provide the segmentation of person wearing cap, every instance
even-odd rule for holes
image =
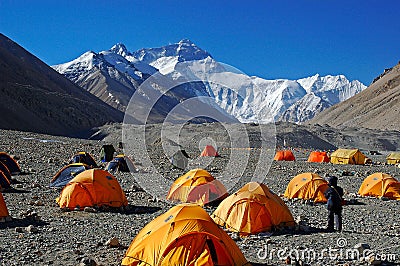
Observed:
[[[328,217],[328,221],[327,230],[330,231],[335,231],[333,230],[342,231],[342,211],[343,207],[342,206],[343,198],[344,192],[343,194],[343,189],[337,185],[338,178],[334,176],[328,178],[329,187],[324,194],[327,200]],[[336,228],[333,227],[336,223]]]

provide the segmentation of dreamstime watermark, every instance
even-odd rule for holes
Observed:
[[[232,67],[212,60],[180,62],[170,71],[156,72],[145,80],[134,93],[126,109],[122,131],[122,140],[124,147],[124,153],[134,158],[141,166],[144,171],[134,176],[139,185],[151,195],[160,199],[164,199],[172,184],[171,178],[167,176],[170,172],[160,168],[160,147],[164,158],[171,159],[171,164],[176,165],[171,158],[178,152],[186,147],[191,148],[199,148],[198,155],[206,145],[211,145],[215,148],[222,148],[225,152],[225,158],[218,163],[224,163],[223,169],[214,177],[223,183],[227,190],[233,188],[238,182],[245,183],[252,181],[262,182],[272,163],[276,144],[276,131],[269,105],[264,107],[252,106],[249,99],[266,97],[265,92],[254,82],[252,78]],[[200,134],[198,139],[188,139],[191,133],[187,133],[187,125],[198,121],[217,122],[222,128],[228,140],[218,141],[225,136]],[[250,116],[253,120],[253,129],[258,126],[258,140],[256,161],[252,161],[253,170],[252,174],[243,175],[250,160],[250,153],[254,150],[253,136],[250,136],[245,124],[240,123],[237,117],[245,118]],[[201,168],[205,169],[212,164],[214,158],[192,157],[183,170],[187,171],[196,168]],[[216,199],[212,194],[206,201],[212,201]],[[224,97],[230,104],[221,103]]]
[[[395,254],[380,252],[379,250],[365,249],[363,248],[349,247],[346,238],[338,238],[335,246],[329,246],[321,249],[309,248],[273,248],[266,244],[258,250],[257,255],[258,259],[267,261],[280,260],[285,260],[289,258],[297,261],[301,260],[307,263],[321,261],[353,260],[362,261],[368,260],[372,257],[378,261],[396,262],[399,256]]]

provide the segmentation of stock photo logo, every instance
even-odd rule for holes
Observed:
[[[248,103],[249,99],[266,97],[261,89],[254,84],[251,78],[230,66],[206,59],[198,61],[180,62],[172,69],[157,72],[145,80],[135,92],[130,101],[125,113],[122,136],[125,153],[133,157],[142,164],[142,172],[134,175],[138,182],[148,193],[159,199],[165,199],[173,181],[168,165],[187,171],[195,169],[218,169],[215,180],[201,186],[214,186],[220,181],[228,190],[251,181],[262,182],[272,162],[276,143],[276,136],[274,120],[268,108],[253,108]],[[252,117],[251,124],[255,129],[250,134],[243,121],[249,122],[248,117]],[[213,201],[221,195],[210,193],[205,203]],[[256,162],[250,162],[250,153],[256,154]]]
[[[340,237],[336,239],[335,244],[319,248],[273,248],[266,244],[258,250],[257,255],[258,259],[265,261],[271,261],[275,260],[286,261],[301,261],[307,263],[320,263],[322,262],[329,263],[340,261],[350,261],[367,262],[371,265],[381,265],[383,260],[389,263],[395,263],[399,256],[386,250],[376,249],[371,249],[369,245],[364,243],[355,245],[356,246],[351,247],[346,238]],[[392,266],[396,264],[388,264]]]

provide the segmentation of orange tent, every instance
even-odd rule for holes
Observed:
[[[186,202],[191,202],[196,203],[202,206],[213,201],[226,197],[228,194],[226,189],[222,183],[214,178],[210,173],[205,170],[201,169],[195,169],[188,172],[184,175],[178,178],[172,185],[168,193],[167,198],[168,200]]]
[[[19,164],[14,160],[11,156],[4,152],[0,152],[0,162],[4,164],[8,169],[11,174],[19,174],[21,171]]]
[[[122,261],[122,265],[128,266],[145,265],[239,265],[249,265],[241,251],[234,241],[220,228],[215,224],[206,211],[199,206],[191,204],[181,204],[173,207],[165,213],[159,216],[149,223],[139,232],[130,245]]]
[[[328,182],[317,174],[313,173],[303,173],[294,177],[289,183],[284,194],[285,197],[291,199],[296,198],[300,198],[306,200],[314,200],[314,202],[328,202],[324,195],[324,193],[328,187]]]
[[[238,232],[242,235],[254,234],[266,231],[270,231],[283,226],[294,226],[295,224],[292,214],[282,199],[271,191],[269,189],[266,185],[254,182],[250,182],[233,194],[222,201],[211,217],[218,225],[226,227],[230,231]]]
[[[108,172],[100,169],[92,169],[90,170],[86,170],[74,177],[63,189],[60,195],[56,200],[61,208],[68,208],[72,210],[79,206],[81,209],[85,207],[102,206],[118,207],[125,206],[128,204],[126,197],[117,180],[117,179]]]
[[[396,200],[400,200],[400,182],[391,176],[387,174],[383,173],[374,173],[366,178],[361,185],[358,194],[362,196],[385,197]]]
[[[219,155],[215,148],[211,145],[206,145],[202,152],[200,156],[202,157],[206,156],[215,157],[219,156]]]
[[[291,150],[282,150],[281,151],[277,151],[274,158],[275,161],[295,161],[295,157]]]
[[[324,162],[329,163],[330,161],[330,159],[326,152],[316,151],[312,151],[309,156],[307,161],[310,162],[316,162],[320,163]]]
[[[11,184],[10,186],[10,182],[5,174],[0,170],[0,189],[3,188],[10,188]]]
[[[3,172],[3,173],[7,178],[10,182],[12,178],[12,176],[9,170],[5,164],[1,162],[0,163],[0,171]]]
[[[0,191],[0,218],[4,218],[9,216],[8,210],[5,203],[2,193]]]

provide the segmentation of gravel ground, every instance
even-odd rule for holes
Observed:
[[[139,183],[148,191],[152,186],[165,187],[186,171],[172,168],[163,154],[162,147],[154,138],[152,144],[148,144],[147,149],[157,170],[161,172],[167,182],[161,186],[156,172],[139,161],[137,165],[141,172],[132,175],[120,173],[115,174],[126,194],[131,207],[129,213],[109,212],[92,213],[80,211],[62,212],[55,201],[60,191],[47,188],[50,180],[75,152],[85,150],[98,157],[103,141],[83,140],[21,132],[0,130],[0,150],[19,156],[19,160],[23,173],[15,177],[14,190],[3,193],[10,214],[13,218],[12,222],[0,223],[0,265],[77,265],[83,260],[93,259],[100,265],[119,265],[129,244],[141,228],[150,221],[170,208],[171,204],[155,198],[140,188]],[[356,193],[362,181],[366,176],[375,172],[386,172],[400,180],[400,169],[394,166],[379,164],[368,166],[359,166],[306,163],[307,152],[298,149],[295,153],[297,162],[272,162],[266,161],[264,171],[258,172],[257,178],[265,178],[265,182],[276,194],[283,194],[290,179],[302,172],[317,172],[322,176],[335,175],[339,177],[339,184],[344,188],[346,200],[354,199],[353,205],[344,206],[344,230],[340,233],[327,233],[322,230],[325,226],[327,213],[324,205],[315,205],[298,201],[286,201],[293,215],[300,225],[298,230],[269,234],[262,234],[240,239],[233,235],[232,236],[250,262],[262,265],[286,265],[285,259],[289,254],[294,255],[310,252],[312,260],[302,259],[310,265],[369,265],[369,262],[349,258],[345,253],[352,250],[356,244],[366,243],[381,256],[386,256],[387,261],[400,263],[400,220],[399,211],[400,201],[386,201],[378,199],[356,197]],[[244,172],[235,176],[237,185],[229,184],[231,192],[252,177],[260,158],[260,149],[250,149],[250,158],[242,163],[236,159],[233,168],[229,163],[231,149],[221,141],[218,144],[221,157],[208,162],[197,159],[190,163],[192,167],[207,164],[205,168],[218,178],[226,178],[227,173]],[[120,242],[119,247],[108,247],[105,242],[114,237]],[[198,147],[192,148],[186,145],[186,149],[192,158],[200,153]],[[376,162],[384,162],[385,155],[371,157]],[[216,207],[206,207],[210,214]],[[248,152],[242,150],[234,151],[239,154]],[[187,139],[197,142],[196,136]],[[208,135],[200,132],[201,139]],[[117,147],[118,139],[114,139],[114,146]]]

